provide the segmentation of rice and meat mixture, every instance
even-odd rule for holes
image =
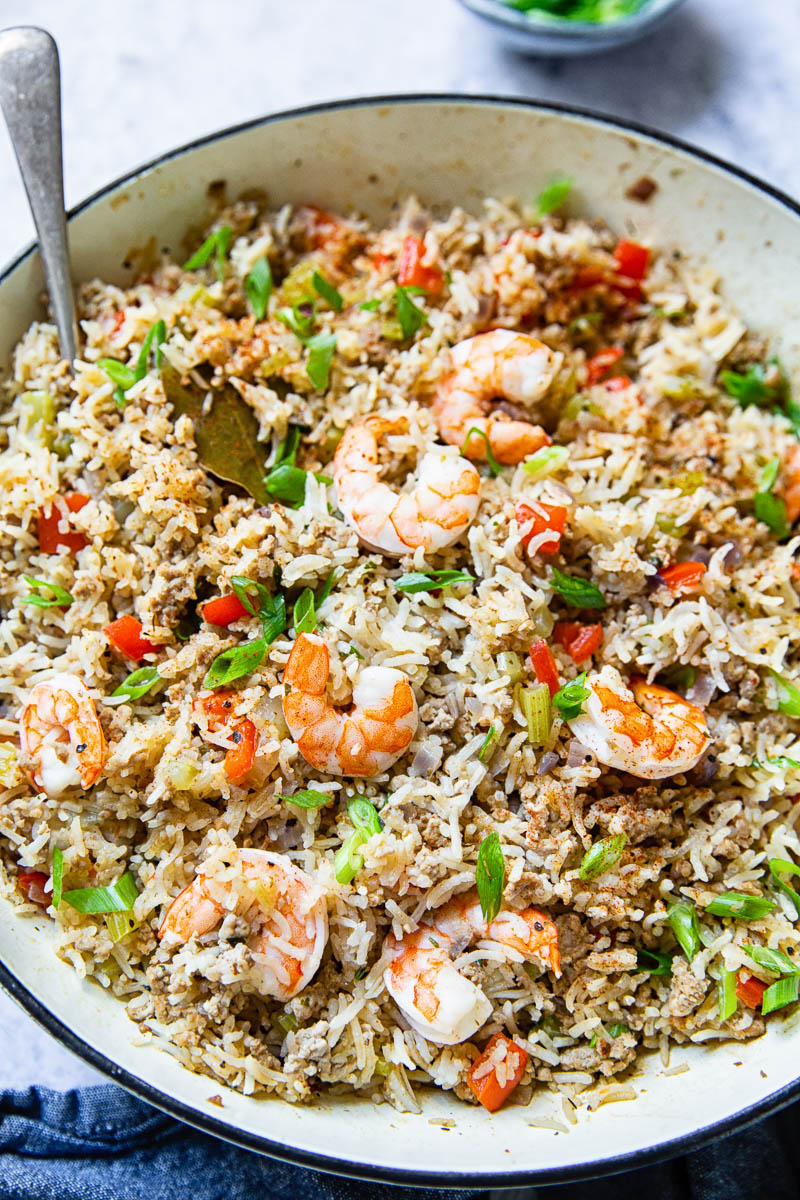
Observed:
[[[22,915],[47,911],[57,955],[121,999],[135,1024],[190,1068],[243,1091],[299,1100],[354,1090],[413,1111],[430,1084],[492,1109],[546,1086],[572,1094],[629,1069],[642,1049],[760,1035],[767,1015],[797,999],[798,833],[798,573],[791,527],[800,510],[800,468],[792,401],[780,368],[719,297],[714,277],[671,254],[617,238],[604,225],[487,202],[483,216],[430,214],[410,200],[384,229],[307,206],[268,211],[249,199],[223,208],[187,263],[150,262],[129,290],[93,281],[79,296],[84,350],[71,375],[49,324],[33,325],[16,349],[2,429],[2,851],[4,888]]]

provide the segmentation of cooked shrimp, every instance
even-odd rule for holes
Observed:
[[[551,441],[540,426],[511,418],[499,411],[489,412],[492,399],[503,398],[514,403],[527,406],[543,398],[552,383],[563,356],[551,350],[535,337],[498,328],[457,343],[451,351],[454,369],[441,386],[433,402],[433,410],[442,436],[446,442],[458,445],[469,458],[481,460],[487,458],[485,441],[475,434],[464,444],[471,429],[478,429],[484,433],[495,457],[502,463],[511,464],[519,462]]]
[[[93,701],[86,686],[77,675],[66,673],[34,686],[20,717],[20,739],[22,751],[35,765],[32,777],[34,784],[51,796],[57,796],[70,787],[79,786],[85,789],[91,787],[100,776],[106,757],[106,743]]]
[[[217,876],[204,874],[201,867],[193,881],[170,903],[157,934],[166,945],[179,945],[213,930],[228,912],[235,912],[252,925],[252,933],[247,944],[256,956],[255,969],[259,993],[284,1001],[294,996],[310,982],[317,970],[328,938],[328,919],[324,893],[317,883],[286,856],[261,850],[245,849],[230,855],[230,865]]]
[[[326,695],[330,664],[328,646],[317,635],[300,633],[295,641],[284,672],[285,697],[283,701],[284,719],[304,758],[314,769],[336,775],[369,777],[389,769],[411,742],[419,723],[416,699],[408,678],[398,669],[376,666],[363,668],[353,688],[352,704],[347,712],[332,706]]]
[[[421,547],[426,551],[438,551],[454,543],[474,520],[478,509],[481,483],[480,476],[472,464],[449,449],[440,446],[422,456],[418,469],[418,482],[412,491],[398,493],[378,478],[378,444],[381,436],[402,431],[408,426],[405,419],[372,415],[353,425],[344,433],[333,460],[333,472],[339,507],[366,547],[388,555],[406,555]]]
[[[789,526],[793,526],[800,516],[800,445],[794,444],[784,456],[782,467],[782,474],[783,478],[776,488],[776,493],[783,498],[786,506],[786,519]]]
[[[528,960],[537,959],[560,976],[558,932],[552,920],[534,908],[519,910],[503,909],[488,927],[474,889],[455,898],[433,912],[430,921],[399,941],[390,933],[385,946],[394,956],[384,974],[385,986],[412,1027],[430,1041],[442,1045],[455,1044],[470,1039],[491,1015],[492,1005],[482,990],[459,972],[452,960],[479,939],[500,943]]]
[[[599,673],[585,682],[591,693],[582,714],[568,721],[572,733],[605,765],[645,779],[664,778],[688,771],[697,764],[709,744],[708,730],[703,710],[666,688],[635,678],[628,687],[614,667],[604,666]]]

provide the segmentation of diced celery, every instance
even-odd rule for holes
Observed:
[[[38,428],[38,438],[46,448],[51,449],[54,441],[55,405],[54,398],[48,393],[44,391],[29,391],[23,393],[20,398],[20,406],[21,412],[20,425],[22,432],[29,433]]]
[[[192,784],[199,773],[199,768],[189,761],[184,759],[176,759],[167,765],[165,772],[170,783],[177,791],[186,791],[190,789]]]
[[[519,698],[521,707],[528,726],[528,739],[533,746],[541,746],[545,745],[549,737],[552,725],[552,711],[549,687],[545,684],[541,684],[532,689],[521,689]]]
[[[497,663],[500,673],[509,677],[509,681],[512,686],[519,682],[522,677],[522,663],[519,656],[514,652],[509,652],[503,651],[498,654],[497,659]]]

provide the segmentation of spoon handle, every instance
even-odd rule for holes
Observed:
[[[76,314],[70,269],[64,206],[59,61],[56,43],[46,31],[33,27],[18,27],[0,31],[0,102],[19,166],[34,220],[52,308],[58,332],[62,356],[70,362],[76,357],[77,337]]]

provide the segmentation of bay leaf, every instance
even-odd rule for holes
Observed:
[[[264,463],[266,448],[258,439],[258,421],[252,410],[232,386],[209,392],[192,383],[182,384],[180,373],[165,359],[161,367],[161,379],[167,401],[171,404],[174,416],[187,415],[192,422],[199,463],[211,474],[223,481],[237,484],[243,488],[260,504],[270,503],[270,497],[266,487]],[[205,405],[209,394],[214,398],[206,412]]]

